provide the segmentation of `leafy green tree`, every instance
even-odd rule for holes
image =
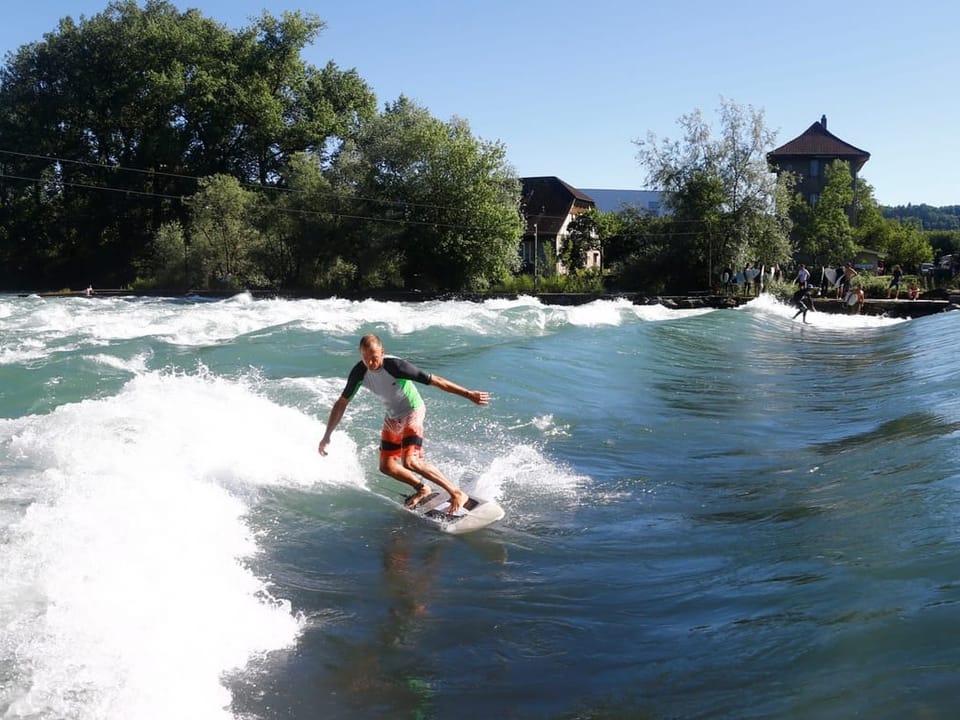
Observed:
[[[682,248],[672,241],[671,231],[673,227],[672,219],[654,216],[638,208],[626,208],[616,213],[616,220],[605,243],[605,263],[611,278],[611,288],[619,290],[634,290],[640,287],[651,292],[663,292],[671,283],[671,269],[679,262],[683,268]]]
[[[350,222],[344,220],[344,211],[349,212],[350,204],[344,201],[344,191],[335,187],[322,170],[320,157],[305,152],[292,155],[282,173],[281,191],[271,194],[269,202],[262,203],[259,224],[264,241],[258,256],[260,267],[274,286],[296,289],[309,289],[320,286],[338,290],[351,289],[355,286],[355,267],[345,265],[344,257],[351,255],[346,232]]]
[[[759,213],[750,216],[746,234],[749,241],[746,251],[749,257],[754,258],[754,263],[768,270],[785,264],[793,256],[794,250],[789,238],[791,224],[786,213],[779,212],[771,214]],[[780,196],[786,197],[786,187],[779,192]]]
[[[853,228],[854,241],[861,247],[883,251],[886,245],[887,228],[892,224],[883,215],[875,199],[873,187],[863,178],[858,178],[854,190],[854,202],[855,222]]]
[[[170,221],[160,226],[148,250],[137,262],[138,278],[136,283],[138,287],[160,288],[171,291],[185,291],[193,288],[202,289],[203,285],[200,278],[191,276],[190,247],[184,228],[179,221]],[[197,267],[195,261],[192,266]]]
[[[190,261],[195,264],[195,271],[203,280],[205,288],[236,288],[251,284],[260,285],[265,281],[253,259],[262,251],[263,238],[253,222],[259,214],[258,195],[252,191],[244,189],[233,176],[217,175],[200,181],[200,190],[188,200],[191,209],[190,230]]]
[[[579,214],[569,223],[567,236],[561,239],[561,260],[563,267],[572,272],[584,269],[588,253],[592,251],[600,251],[602,263],[604,244],[610,235],[615,223],[615,213],[603,213],[595,208],[591,208],[585,212]]]
[[[24,148],[23,152],[0,150],[0,282],[63,287],[73,282],[120,286],[133,281],[201,288],[242,283],[345,288],[401,286],[447,289],[485,288],[518,268],[519,182],[501,144],[477,140],[464,120],[439,121],[403,97],[378,114],[373,94],[358,75],[329,63],[320,70],[303,63],[299,54],[324,28],[314,15],[265,13],[236,33],[192,10],[181,12],[166,0],[119,0],[91,19],[62,19],[56,31],[10,55],[0,73],[0,148]]]
[[[934,252],[935,256],[940,256],[960,252],[960,230],[956,230],[948,231],[941,230],[925,232],[924,234],[932,248]]]
[[[927,239],[920,231],[920,224],[916,218],[907,218],[902,222],[885,218],[874,198],[872,186],[862,177],[854,184],[848,163],[837,160],[825,167],[826,186],[814,206],[810,206],[800,197],[794,210],[799,252],[812,263],[825,263],[852,258],[860,248],[868,248],[885,254],[888,265],[896,263],[908,268],[918,268],[920,263],[929,261],[933,252]],[[856,221],[851,225],[848,212],[852,207]]]
[[[858,177],[854,185],[854,225],[856,234],[863,232],[871,227],[884,221],[884,216],[875,198],[875,191],[871,184],[863,177]]]
[[[933,261],[933,251],[927,238],[921,230],[913,223],[890,221],[890,229],[885,248],[888,263],[900,263],[906,271],[908,269],[918,273],[921,263]]]
[[[501,144],[482,141],[473,136],[466,121],[456,117],[445,123],[403,96],[361,128],[356,146],[344,146],[334,170],[341,180],[355,187],[358,211],[367,219],[360,229],[364,233],[355,262],[367,281],[392,277],[407,286],[428,289],[485,289],[517,269],[519,262],[517,248],[522,228],[519,210],[520,185]]]
[[[649,132],[645,140],[636,140],[638,161],[647,168],[649,185],[663,192],[677,223],[673,237],[682,245],[681,252],[673,247],[667,256],[674,269],[677,285],[709,277],[715,247],[718,264],[729,262],[738,265],[747,260],[770,264],[786,262],[790,256],[788,207],[783,201],[787,196],[789,177],[778,179],[767,165],[766,152],[773,147],[775,134],[766,128],[763,112],[721,97],[718,131],[715,135],[699,109],[681,117],[678,123],[684,132],[682,140],[659,139]]]
[[[671,285],[694,287],[703,284],[710,286],[714,262],[721,265],[730,261],[732,237],[726,230],[728,225],[724,210],[725,193],[722,179],[714,173],[703,170],[695,170],[689,174],[688,181],[671,196],[672,216],[672,250],[665,259],[670,263],[661,269],[660,275],[671,278]],[[685,258],[687,262],[677,262],[681,258]]]
[[[375,113],[375,97],[354,71],[341,72],[332,62],[320,71],[302,62],[299,52],[318,37],[324,24],[312,14],[284,13],[279,19],[265,13],[250,26],[234,33],[195,10],[179,11],[170,2],[122,0],[90,19],[62,19],[56,31],[10,55],[0,74],[0,148],[19,148],[22,152],[4,151],[0,159],[7,181],[1,189],[6,201],[0,216],[7,237],[19,237],[22,227],[30,227],[31,242],[15,251],[31,283],[66,284],[78,275],[102,285],[128,282],[139,260],[147,254],[158,229],[167,222],[187,220],[188,210],[179,199],[197,192],[196,178],[225,172],[244,182],[274,185],[293,154],[307,150],[326,158],[363,119]]]
[[[853,258],[858,249],[850,222],[848,212],[854,200],[852,177],[848,162],[836,160],[824,167],[825,185],[810,214],[811,229],[806,245],[799,249],[816,263],[828,262],[831,258],[844,260]]]

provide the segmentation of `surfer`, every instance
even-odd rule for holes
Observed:
[[[806,315],[808,311],[814,309],[812,299],[810,296],[810,288],[807,286],[803,286],[793,293],[792,300],[793,304],[799,308],[793,319],[802,314],[804,323],[807,323]]]
[[[449,513],[456,513],[467,499],[467,495],[451,484],[439,469],[424,460],[422,447],[425,406],[419,392],[413,382],[435,386],[447,392],[464,397],[479,405],[488,405],[489,392],[469,390],[437,375],[425,372],[408,361],[385,354],[380,337],[369,333],[360,340],[360,361],[352,368],[343,391],[332,407],[324,434],[317,447],[320,455],[325,456],[334,430],[341,420],[350,401],[362,384],[382,399],[386,410],[381,436],[379,469],[383,473],[412,487],[415,491],[406,501],[407,507],[414,507],[431,493],[431,489],[420,477],[436,484],[450,495]]]

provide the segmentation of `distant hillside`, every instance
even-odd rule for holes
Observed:
[[[912,205],[890,207],[884,206],[880,207],[882,213],[885,218],[902,220],[915,219],[919,221],[923,230],[960,230],[960,205],[936,207],[925,204],[916,205]]]

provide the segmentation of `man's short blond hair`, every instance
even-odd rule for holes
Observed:
[[[365,335],[361,338],[359,346],[361,349],[370,348],[370,349],[375,348],[382,347],[381,339],[375,334],[371,333]]]

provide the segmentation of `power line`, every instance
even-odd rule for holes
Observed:
[[[39,154],[8,150],[0,148],[0,153],[17,157],[34,159],[61,164],[71,164],[106,170],[136,173],[152,177],[164,177],[199,182],[203,176],[174,173],[163,170],[136,168],[119,165],[64,158]],[[434,209],[462,212],[464,208],[446,205],[354,195],[347,196],[335,193],[318,193],[319,196],[345,201],[365,202],[400,207]],[[292,188],[241,181],[238,181],[241,186],[255,190],[289,193],[296,193],[301,191]],[[560,220],[564,216],[544,216]]]
[[[452,229],[475,231],[489,231],[489,227],[406,218],[396,218],[371,216],[329,211],[311,210],[292,208],[274,208],[279,213],[309,217],[325,217],[329,216],[344,219],[396,224],[428,226]],[[42,184],[51,184],[61,187],[71,187],[147,197],[172,200],[182,203],[186,201],[184,196],[136,190],[68,181],[28,177],[0,172],[0,178]]]
[[[320,217],[329,216],[345,219],[408,225],[417,225],[476,231],[488,231],[488,227],[405,218],[381,217],[343,212],[282,208],[276,208],[279,213],[309,217]],[[203,177],[152,169],[146,169],[9,150],[0,148],[0,154],[61,164],[71,164],[105,170],[135,173],[151,177],[164,177],[199,182]],[[138,190],[56,179],[34,178],[0,172],[0,178],[92,190],[99,190],[143,197],[150,197],[184,202],[185,196]],[[338,201],[366,202],[408,209],[420,208],[456,212],[463,212],[462,208],[453,206],[332,193],[317,193],[321,197]],[[261,192],[266,191],[296,193],[301,191],[291,188],[240,181],[242,187]],[[703,234],[695,231],[672,232],[661,234],[643,233],[632,237],[648,238],[698,236]],[[568,216],[540,214],[536,218],[562,221]],[[707,221],[698,220],[693,222],[704,225]],[[723,222],[730,223],[732,219],[726,218]]]
[[[67,186],[95,190],[100,190],[149,197],[156,197],[175,200],[182,201],[182,196],[167,195],[159,193],[120,188],[67,181],[45,179],[43,178],[33,178],[5,173],[0,173],[0,178],[20,180],[26,182],[46,184],[54,184],[60,186]]]

